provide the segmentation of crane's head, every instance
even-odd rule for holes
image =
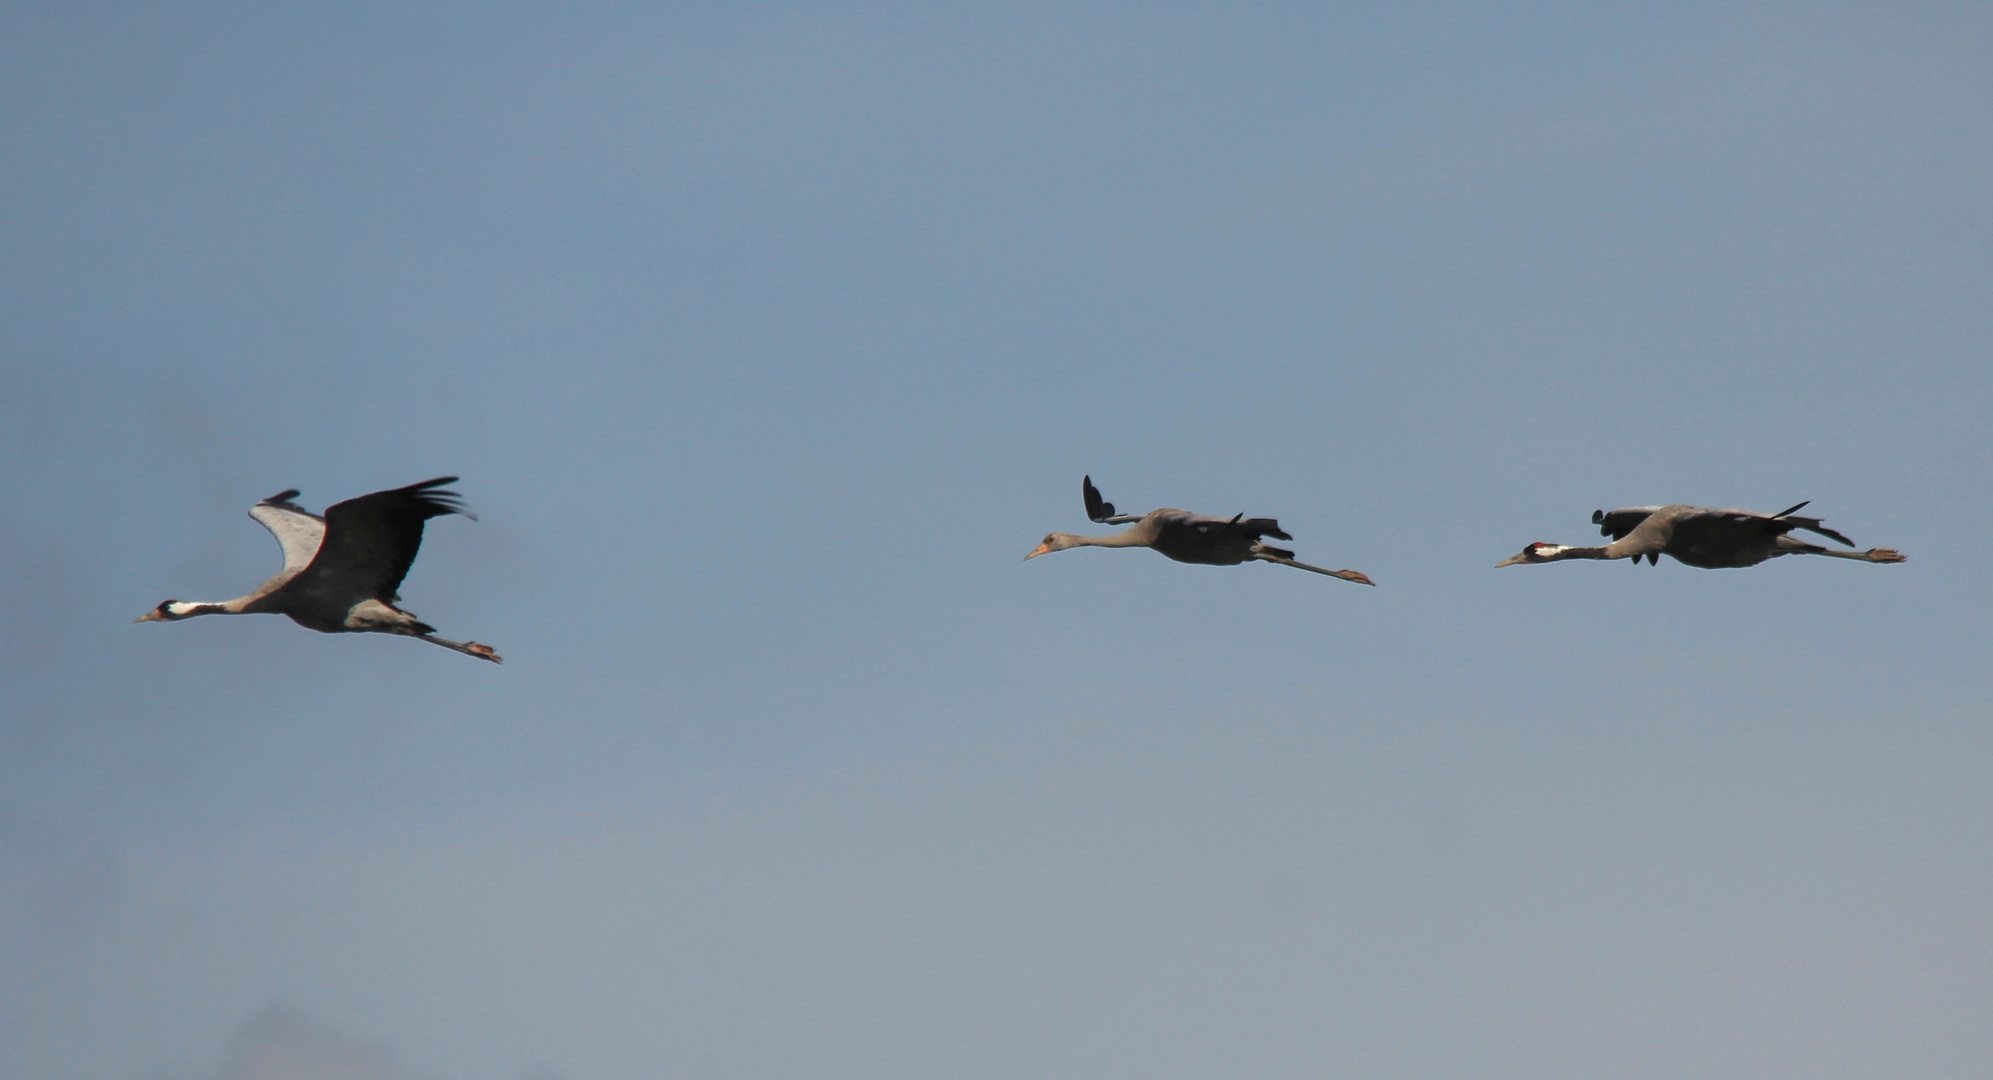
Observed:
[[[1047,535],[1038,547],[1024,557],[1026,561],[1037,556],[1050,552],[1062,550],[1075,546],[1081,538],[1074,535],[1054,532]]]
[[[1554,561],[1561,552],[1567,550],[1566,546],[1555,545],[1542,542],[1533,542],[1516,555],[1495,565],[1499,568],[1519,564],[1529,564]]]
[[[137,618],[133,622],[164,621],[175,621],[194,616],[222,610],[220,605],[192,603],[169,600],[160,604],[154,609]]]

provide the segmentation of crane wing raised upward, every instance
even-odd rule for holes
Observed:
[[[1142,515],[1117,515],[1115,505],[1104,501],[1098,490],[1092,483],[1089,475],[1083,478],[1083,498],[1089,520],[1103,524],[1127,524],[1142,521]]]
[[[1600,526],[1601,535],[1610,536],[1616,540],[1624,538],[1657,510],[1662,508],[1655,506],[1616,509],[1610,512],[1595,511],[1591,522]]]
[[[297,489],[291,489],[261,501],[249,510],[249,515],[272,533],[279,543],[284,557],[284,570],[293,574],[308,565],[315,556],[322,542],[325,530],[325,520],[288,501],[301,493]]]
[[[299,494],[299,490],[291,489],[261,501],[250,509],[249,516],[269,530],[279,543],[284,559],[284,567],[239,601],[245,604],[269,595],[292,580],[312,562],[321,546],[325,528],[323,520],[288,501]]]
[[[292,589],[338,598],[396,600],[398,588],[419,551],[426,519],[453,513],[471,517],[454,492],[431,490],[457,481],[457,477],[444,477],[401,488],[378,492],[337,503],[326,510],[324,541],[310,564],[293,582]]]

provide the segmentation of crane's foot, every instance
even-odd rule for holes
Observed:
[[[1907,561],[1907,557],[1891,549],[1870,549],[1862,554],[1869,561],[1880,563],[1901,563]]]
[[[468,655],[495,663],[502,663],[502,658],[489,646],[474,642],[459,642],[438,637],[433,634],[424,633],[410,635],[422,640]]]
[[[1347,581],[1374,586],[1376,585],[1368,576],[1361,572],[1352,570],[1340,570],[1331,572],[1331,575]]]

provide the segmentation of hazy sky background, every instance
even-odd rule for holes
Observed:
[[[0,27],[0,1075],[58,1080],[622,1080],[626,1078],[1946,1078],[1993,1074],[1993,739],[1988,490],[1993,410],[1993,14],[1984,4],[1462,5],[7,5]],[[436,520],[403,596],[445,635],[495,644],[502,669],[403,639],[318,636],[273,617],[130,626],[159,600],[233,598],[280,565],[249,504],[295,485],[309,507],[452,472],[482,521]],[[1491,570],[1530,540],[1586,543],[1593,509],[1676,501],[1774,511],[1800,500],[1860,544],[1906,551],[1903,567],[1791,558],[1741,572],[1597,564]],[[1270,566],[1188,567],[1146,552],[1078,551],[1019,562],[1047,530],[1082,531],[1081,474],[1122,506],[1278,516],[1303,560],[1370,573],[1375,590]]]

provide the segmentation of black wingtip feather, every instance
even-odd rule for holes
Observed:
[[[1083,498],[1089,519],[1096,522],[1103,522],[1108,518],[1115,516],[1116,510],[1113,504],[1104,501],[1096,487],[1091,482],[1090,475],[1083,476]]]
[[[436,511],[431,516],[450,514],[460,515],[474,521],[478,520],[477,515],[466,507],[460,494],[455,492],[431,490],[460,481],[458,476],[446,476],[407,486],[398,490],[409,494],[415,502],[424,507]]]

